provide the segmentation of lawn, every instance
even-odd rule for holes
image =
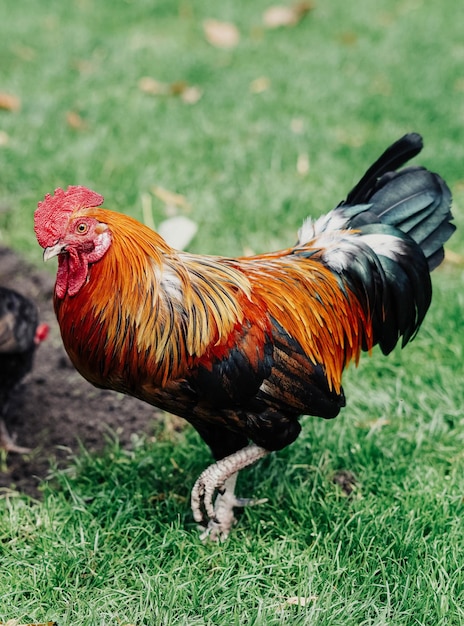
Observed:
[[[427,4],[420,0],[382,0],[376,3],[315,0],[315,7],[296,24],[269,29],[264,16],[270,4],[264,1],[148,0],[20,0],[2,3],[0,25],[0,243],[14,247],[32,263],[41,264],[41,254],[31,226],[36,202],[59,185],[84,184],[105,196],[105,206],[157,224],[176,211],[197,223],[199,232],[189,247],[191,251],[234,255],[275,249],[292,243],[305,215],[319,215],[338,203],[370,162],[392,141],[412,129],[424,134],[425,146],[420,162],[443,175],[453,191],[457,232],[448,245],[449,259],[434,274],[434,301],[420,333],[411,345],[386,359],[376,351],[345,375],[347,408],[333,423],[304,417],[301,437],[289,448],[273,455],[240,476],[239,491],[268,499],[268,503],[245,511],[227,544],[201,544],[187,502],[194,479],[210,460],[206,447],[190,428],[174,436],[160,427],[151,440],[135,436],[130,450],[112,441],[103,455],[93,456],[83,450],[64,471],[52,469],[40,502],[10,491],[0,495],[0,622],[57,622],[59,626],[167,625],[456,626],[464,623],[464,415],[463,411],[464,205],[464,47],[458,2]],[[203,26],[209,18],[236,25],[228,48],[223,30],[212,44]],[[332,479],[340,471],[350,471],[358,481],[350,497]],[[159,188],[181,195],[179,204],[167,207]]]

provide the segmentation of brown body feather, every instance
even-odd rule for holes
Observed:
[[[292,439],[298,434],[297,416],[305,412],[333,418],[342,406],[341,373],[350,360],[358,359],[363,344],[372,345],[371,325],[359,301],[349,290],[341,290],[337,278],[321,261],[318,250],[310,244],[272,254],[238,259],[195,255],[174,251],[155,233],[127,216],[94,207],[78,212],[108,226],[112,234],[112,245],[100,261],[90,266],[87,281],[75,296],[55,297],[55,306],[64,344],[76,368],[93,384],[129,393],[155,405],[180,414],[195,424],[202,420],[224,424],[252,439],[265,422],[271,440],[279,419],[291,423]],[[235,373],[228,368],[232,349],[247,366],[237,365]],[[288,442],[284,439],[266,445],[280,447]],[[312,386],[316,386],[324,398],[316,399]],[[223,389],[218,399],[213,390],[219,384]],[[243,384],[247,377],[252,384]]]

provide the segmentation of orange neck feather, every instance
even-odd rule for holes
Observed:
[[[145,384],[163,386],[170,380],[184,376],[194,361],[204,355],[210,346],[225,341],[236,325],[244,319],[243,304],[250,290],[249,283],[243,273],[232,268],[208,262],[208,257],[197,257],[177,252],[169,247],[159,235],[130,217],[101,209],[87,209],[86,214],[109,226],[112,237],[112,244],[104,256],[96,263],[89,265],[87,282],[75,296],[55,300],[55,307],[65,347],[78,370],[94,384],[130,391]]]

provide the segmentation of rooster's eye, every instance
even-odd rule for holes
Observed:
[[[84,222],[80,222],[76,227],[76,232],[80,234],[85,234],[88,230],[88,225]]]

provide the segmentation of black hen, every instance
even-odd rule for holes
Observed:
[[[34,354],[37,346],[48,335],[48,326],[44,324],[39,324],[37,308],[33,302],[15,291],[4,287],[0,287],[0,448],[13,452],[24,453],[28,450],[15,444],[8,433],[4,420],[9,394],[32,368]]]

